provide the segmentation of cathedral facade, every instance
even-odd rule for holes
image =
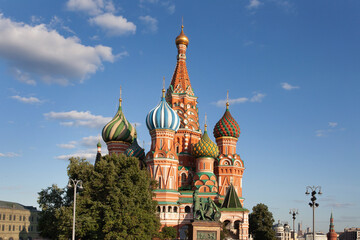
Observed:
[[[152,178],[158,182],[158,187],[154,191],[154,199],[159,203],[157,208],[162,226],[172,226],[177,229],[180,239],[185,239],[186,234],[190,231],[191,222],[194,218],[193,196],[194,192],[205,202],[210,199],[218,205],[221,213],[220,221],[224,223],[231,233],[234,239],[248,240],[248,210],[243,208],[242,187],[242,180],[244,169],[244,162],[236,152],[236,146],[240,133],[240,127],[230,113],[228,101],[224,107],[225,112],[213,129],[216,144],[210,139],[206,123],[203,132],[200,127],[197,103],[197,98],[191,85],[186,65],[186,52],[189,41],[183,30],[182,26],[180,35],[176,37],[175,41],[178,52],[175,70],[169,88],[162,90],[162,96],[158,105],[147,114],[146,123],[151,139],[150,151],[145,154],[144,150],[138,145],[136,131],[123,114],[120,97],[118,110],[113,119],[103,128],[102,136],[107,145],[110,154],[114,153],[137,157],[148,170]]]

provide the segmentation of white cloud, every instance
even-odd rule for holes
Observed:
[[[260,93],[254,93],[254,96],[251,97],[250,102],[262,102],[263,98],[267,95]]]
[[[290,83],[283,82],[285,83],[281,83],[281,87],[286,90],[288,90],[299,89],[300,87],[299,86],[295,86],[288,84]]]
[[[89,111],[81,112],[73,110],[74,111],[64,112],[53,112],[45,113],[44,115],[47,119],[62,120],[66,120],[60,122],[60,125],[67,126],[83,126],[93,128],[98,128],[102,127],[110,121],[112,119],[109,117],[104,117],[100,115],[94,115]]]
[[[30,74],[19,69],[15,67],[12,67],[11,70],[11,72],[15,78],[21,82],[26,83],[26,84],[35,86],[36,85],[36,81],[32,79],[31,80]]]
[[[9,153],[0,153],[0,157],[6,157],[10,158],[22,156],[20,154],[12,152],[7,152]]]
[[[258,0],[250,0],[248,5],[247,8],[251,9],[255,9],[259,7],[262,3]]]
[[[69,37],[65,38],[56,31],[48,29],[44,24],[33,26],[20,22],[15,22],[8,18],[4,18],[3,14],[0,14],[0,58],[4,59],[11,67],[20,81],[34,85],[35,81],[34,78],[38,77],[45,82],[66,85],[73,81],[82,81],[90,75],[101,69],[103,61],[113,62],[115,58],[110,47],[99,45],[94,47],[82,45],[77,37]]]
[[[39,99],[35,97],[22,97],[18,95],[14,95],[16,96],[11,96],[11,98],[19,101],[19,102],[31,104],[37,103],[41,103],[42,101]]]
[[[96,150],[94,153],[84,152],[78,152],[71,154],[57,156],[56,159],[63,160],[67,160],[71,158],[71,157],[75,157],[84,158],[90,161],[94,161],[96,156]]]
[[[232,99],[230,99],[228,100],[230,105],[237,104],[239,104],[249,102],[262,102],[263,98],[267,95],[265,94],[254,92],[252,97],[251,98],[243,97]],[[224,107],[226,104],[227,100],[225,99],[223,100],[219,100],[213,104],[217,105],[219,107]]]
[[[104,14],[96,16],[90,19],[90,23],[98,26],[102,28],[110,35],[118,35],[135,34],[136,30],[136,26],[134,23],[130,22],[125,18],[122,16],[116,16],[111,13],[104,13]]]
[[[103,13],[104,11],[111,12],[115,11],[115,9],[112,1],[110,0],[69,0],[66,4],[68,10],[75,11],[82,11],[87,13],[91,15],[97,15]]]
[[[332,128],[336,127],[338,124],[337,122],[328,122],[328,126]]]
[[[57,144],[58,147],[66,149],[72,149],[76,147],[75,144],[77,143],[74,141],[71,142],[66,144]]]
[[[157,19],[152,17],[148,15],[146,16],[140,16],[139,19],[146,25],[147,29],[148,30],[142,31],[146,33],[147,32],[156,33],[158,29],[158,21]]]
[[[338,127],[338,123],[336,122],[328,122],[328,128],[326,129],[320,129],[315,131],[315,136],[320,137],[326,137],[327,135],[335,132],[344,131],[347,129],[343,128],[336,128]]]

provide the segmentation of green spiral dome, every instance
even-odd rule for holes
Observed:
[[[207,133],[206,127],[203,135],[198,143],[197,143],[193,146],[192,155],[196,157],[196,158],[205,157],[217,158],[219,154],[219,151],[217,146],[209,137]]]
[[[116,141],[121,141],[125,142],[132,143],[135,135],[136,131],[135,129],[125,117],[122,111],[121,102],[121,98],[120,101],[119,107],[117,112],[111,121],[105,125],[102,131],[102,137],[105,142]]]

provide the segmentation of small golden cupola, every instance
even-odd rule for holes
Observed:
[[[189,40],[187,36],[185,35],[183,30],[184,26],[182,24],[181,29],[181,33],[177,36],[175,41],[176,45],[183,44],[187,46],[188,46]]]

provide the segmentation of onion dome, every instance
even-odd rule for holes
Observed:
[[[122,105],[121,107],[122,100],[120,96],[119,103],[119,107],[117,112],[111,121],[105,125],[102,131],[102,137],[105,142],[116,141],[121,141],[125,142],[132,143],[135,135],[136,131],[135,129],[125,117],[122,111]]]
[[[101,146],[100,139],[97,144],[97,147],[100,148],[101,148]]]
[[[125,155],[129,157],[136,157],[140,160],[146,159],[145,158],[145,154],[144,149],[140,147],[137,141],[137,136],[135,133],[135,137],[133,143],[125,151]]]
[[[204,133],[199,142],[194,145],[192,151],[192,155],[196,157],[196,158],[205,157],[217,158],[219,154],[219,150],[217,145],[210,139],[207,133],[207,126],[205,123],[205,129]]]
[[[235,119],[234,119],[230,113],[229,108],[229,104],[227,101],[226,106],[226,110],[223,116],[216,124],[214,128],[213,133],[215,138],[224,137],[231,137],[238,138],[240,134],[240,128],[238,124]]]
[[[189,41],[188,37],[184,34],[183,30],[184,26],[182,24],[181,28],[181,32],[180,35],[177,36],[175,41],[176,45],[183,44],[187,46],[188,46]]]
[[[146,118],[146,124],[149,131],[156,129],[169,129],[175,131],[179,130],[180,123],[180,119],[178,115],[169,105],[166,101],[165,98],[165,90],[164,88],[162,92],[163,92],[161,100],[159,104],[149,112]]]

